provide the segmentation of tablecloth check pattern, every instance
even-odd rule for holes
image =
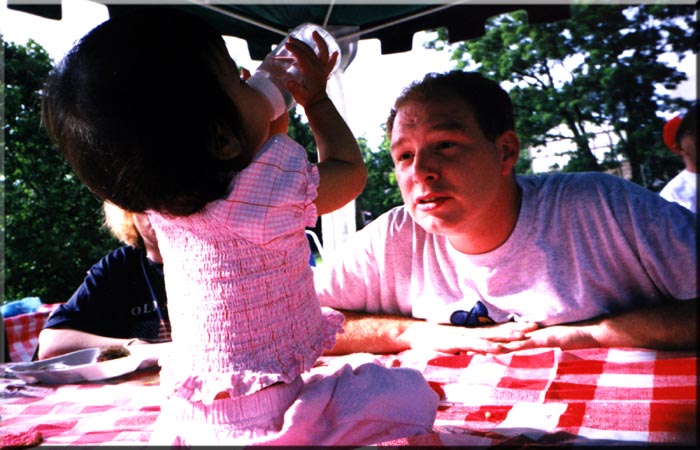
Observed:
[[[428,361],[423,371],[426,378],[442,395],[433,434],[397,440],[385,445],[491,446],[496,445],[640,445],[669,444],[694,446],[698,443],[697,426],[697,353],[660,352],[638,349],[592,349],[564,351],[557,349],[538,349],[502,355],[438,356]]]
[[[36,312],[28,313],[5,318],[3,322],[7,332],[7,337],[9,345],[10,357],[13,362],[31,361],[38,342],[38,336],[44,325],[49,315],[59,304],[42,304]]]
[[[402,446],[583,445],[639,445],[668,444],[694,446],[697,442],[697,355],[693,353],[659,352],[637,349],[592,349],[569,351],[554,349],[537,349],[502,355],[422,355],[410,352],[378,357],[377,362],[389,366],[414,367],[421,371],[441,398],[433,433],[379,443],[380,447]],[[144,372],[106,381],[56,387],[35,385],[14,390],[4,387],[6,398],[0,398],[0,431],[8,433],[19,433],[36,430],[41,432],[45,445],[144,445],[148,440],[150,431],[159,411],[160,395],[157,372]],[[343,358],[322,358],[317,371],[328,371],[343,363]],[[367,360],[353,356],[347,360],[354,366]]]
[[[87,446],[92,445],[143,445],[148,442],[152,426],[160,412],[161,392],[158,388],[159,380],[157,371],[149,370],[106,381],[57,386],[31,385],[26,391],[5,388],[5,398],[0,397],[0,434],[19,434],[27,431],[40,432],[45,445]]]

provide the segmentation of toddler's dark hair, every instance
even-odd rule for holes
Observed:
[[[224,41],[217,32],[191,14],[160,7],[144,8],[136,13],[113,18],[98,26],[80,40],[50,75],[43,94],[42,117],[47,131],[80,179],[98,196],[130,211],[141,212],[151,209],[174,215],[189,215],[201,209],[209,202],[225,195],[233,172],[247,165],[246,156],[231,160],[218,159],[221,129],[237,137],[244,148],[248,146],[248,136],[241,124],[241,114],[223,89],[217,75],[216,60],[228,56]]]

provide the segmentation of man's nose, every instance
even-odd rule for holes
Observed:
[[[429,152],[425,151],[417,151],[414,157],[413,172],[414,181],[418,182],[433,181],[438,180],[438,163],[435,157],[431,156]]]

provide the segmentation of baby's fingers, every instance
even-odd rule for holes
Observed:
[[[302,41],[292,36],[291,35],[285,45],[285,46],[294,56],[298,60],[304,59],[307,60],[311,60],[318,59],[318,57],[314,51],[309,45]]]
[[[318,49],[318,55],[319,59],[323,62],[327,62],[329,57],[329,51],[328,46],[326,42],[320,34],[315,30],[312,35],[313,40],[316,42]]]
[[[336,64],[336,62],[339,56],[339,52],[337,51],[333,52],[329,57],[329,51],[327,43],[320,34],[316,31],[311,35],[318,47],[319,51],[318,56],[319,60],[323,63],[327,73],[331,73]]]
[[[339,52],[335,51],[331,56],[326,65],[326,70],[329,74],[330,73],[332,72],[336,64],[336,62],[339,56]]]

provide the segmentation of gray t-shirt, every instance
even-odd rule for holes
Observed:
[[[648,304],[697,298],[697,216],[681,206],[667,201],[638,185],[607,174],[578,173],[517,177],[522,192],[522,204],[516,227],[505,243],[493,251],[478,255],[468,255],[455,250],[445,237],[427,233],[415,223],[403,206],[391,210],[354,235],[331,261],[324,261],[316,270],[316,287],[322,305],[340,309],[406,315],[446,324],[455,310],[470,310],[478,300],[488,309],[488,315],[498,324],[514,317],[547,325],[579,321]]]

